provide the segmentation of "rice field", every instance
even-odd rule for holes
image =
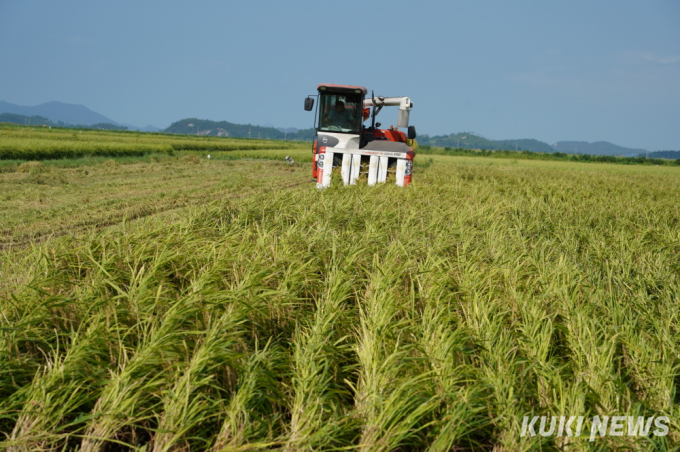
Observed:
[[[410,187],[355,185],[317,191],[312,183],[285,187],[284,175],[273,184],[249,185],[239,198],[223,194],[213,201],[189,203],[172,216],[154,215],[2,252],[0,297],[0,449],[17,451],[50,450],[226,451],[263,450],[452,451],[675,450],[679,440],[678,407],[680,256],[680,168],[430,156],[418,165]],[[523,416],[669,416],[669,435],[583,437],[520,436]],[[252,173],[257,161],[232,161],[234,171]]]
[[[21,248],[37,241],[42,241],[56,236],[76,234],[152,215],[169,214],[185,207],[202,205],[227,197],[243,197],[262,187],[283,187],[307,184],[310,178],[307,170],[298,165],[288,165],[283,162],[283,156],[275,160],[257,159],[258,151],[233,152],[212,154],[211,159],[194,153],[172,156],[157,154],[142,158],[63,160],[24,163],[17,166],[15,171],[0,173],[0,245],[0,249]],[[268,151],[275,157],[278,151]],[[244,154],[248,160],[240,160]]]
[[[216,151],[289,149],[299,147],[300,143],[265,140],[209,137],[152,133],[125,132],[121,131],[82,130],[61,128],[31,127],[8,124],[0,124],[0,160],[37,160],[70,159],[86,157],[120,157],[141,156],[153,153],[163,153],[172,154],[176,151]]]

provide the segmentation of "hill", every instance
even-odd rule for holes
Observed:
[[[286,132],[273,127],[267,127],[248,124],[237,124],[224,121],[215,121],[192,118],[187,118],[176,122],[170,125],[164,132],[182,134],[212,136],[224,136],[244,138],[254,138],[284,140],[308,141],[312,141],[315,134],[315,130],[311,128],[298,130],[295,132]]]
[[[434,136],[422,135],[418,137],[418,143],[424,145],[442,147],[469,149],[498,150],[525,150],[535,152],[549,153],[553,151],[549,144],[533,139],[497,140],[490,140],[480,136],[470,133],[463,132],[454,134]]]
[[[115,121],[105,116],[93,111],[82,105],[71,104],[55,101],[49,102],[32,107],[16,105],[8,102],[0,101],[0,113],[10,113],[28,116],[41,116],[55,122],[61,121],[66,124],[74,124],[91,125],[100,123],[117,124]]]
[[[28,116],[10,113],[0,113],[0,123],[4,122],[23,125],[36,125],[56,127],[93,129],[116,130],[127,130],[127,127],[117,124],[105,123],[87,124],[89,125],[79,124],[68,124],[61,122],[63,121],[54,122],[44,117],[36,115],[32,116]]]
[[[24,125],[39,125],[56,126],[58,125],[46,118],[38,115],[28,116],[18,114],[10,113],[0,113],[0,123],[10,123]]]
[[[619,146],[609,142],[603,141],[593,142],[591,143],[583,141],[560,141],[553,145],[552,146],[553,152],[561,152],[569,154],[611,155],[617,156],[633,156],[646,153],[645,149],[636,149]]]

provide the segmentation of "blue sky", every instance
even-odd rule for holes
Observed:
[[[181,2],[172,1],[114,2],[72,1],[0,1],[0,99],[21,105],[34,105],[53,100],[84,105],[119,122],[165,127],[174,121],[187,117],[302,128],[312,127],[312,116],[301,108],[305,95],[314,93],[317,83],[358,84],[385,96],[411,96],[415,106],[410,118],[420,134],[445,134],[468,130],[492,139],[535,138],[551,143],[563,140],[610,141],[620,145],[653,150],[680,149],[680,2],[676,0],[622,1],[399,1],[380,2],[338,1],[215,1]],[[396,122],[396,111],[384,110],[383,123]]]

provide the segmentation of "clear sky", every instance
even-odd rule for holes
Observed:
[[[653,150],[680,149],[680,0],[496,1],[264,1],[18,1],[0,0],[0,100],[30,106],[54,100],[84,105],[116,121],[162,127],[186,117],[302,128],[312,127],[312,114],[303,110],[303,97],[314,93],[317,83],[357,84],[384,96],[410,96],[415,104],[410,121],[420,132],[432,135],[471,131],[492,139],[535,138],[551,143],[563,140],[608,141],[624,146]],[[385,125],[396,121],[396,109],[385,109],[380,117]]]

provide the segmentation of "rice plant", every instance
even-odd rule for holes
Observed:
[[[3,252],[0,309],[0,429],[5,450],[214,450],[351,450],[374,451],[401,450],[673,450],[678,445],[678,306],[680,291],[680,173],[673,167],[634,167],[535,161],[509,165],[477,158],[434,156],[428,165],[416,167],[417,180],[406,189],[388,185],[333,186],[320,192],[310,185],[285,186],[277,180],[256,184],[244,175],[228,186],[241,194],[192,205],[171,216],[150,216]],[[555,416],[669,416],[667,436],[596,436],[520,435],[524,416],[548,416],[535,430],[547,430]],[[240,162],[229,170],[252,169],[260,162]]]

